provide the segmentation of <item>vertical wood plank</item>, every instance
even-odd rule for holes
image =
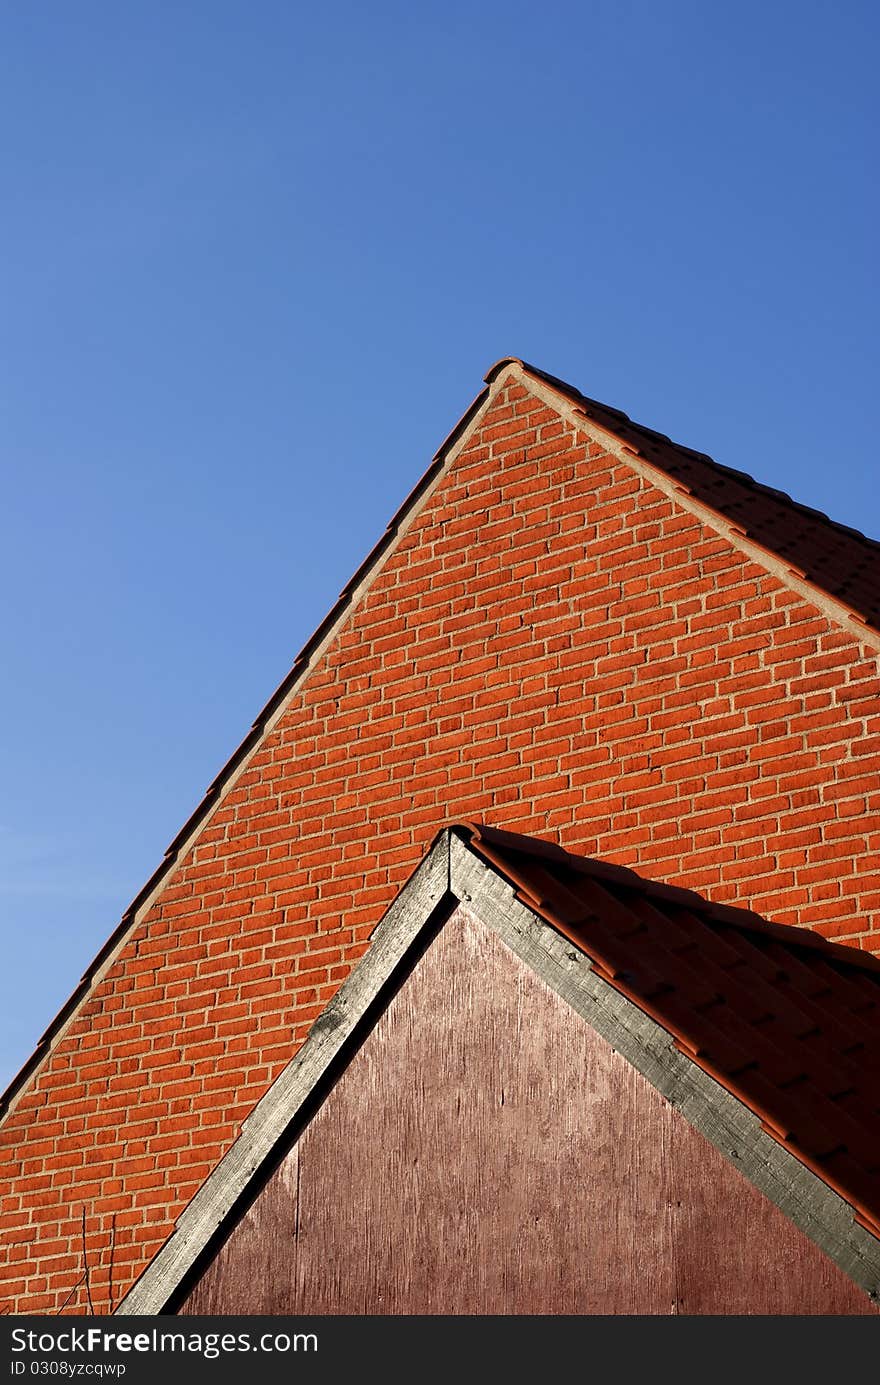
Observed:
[[[459,909],[409,977],[301,1137],[190,1293],[184,1313],[483,1313],[487,1314],[870,1313],[871,1303],[822,1252],[676,1113],[652,1087],[478,920]]]

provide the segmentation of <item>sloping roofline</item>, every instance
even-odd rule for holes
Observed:
[[[571,425],[610,445],[608,450],[759,563],[793,587],[857,636],[880,645],[880,543],[738,470],[715,462],[711,457],[672,441],[668,436],[632,421],[625,413],[586,396],[568,383],[516,358],[503,358],[488,371],[486,381],[496,379],[511,367],[530,377],[532,389],[558,408],[561,400]],[[798,528],[785,533],[786,524],[794,520]]]
[[[122,946],[198,833],[247,764],[249,758],[280,717],[288,701],[377,573],[464,445],[470,432],[509,378],[528,379],[528,387],[564,416],[571,424],[729,540],[735,546],[821,609],[854,637],[880,651],[880,629],[808,577],[806,573],[748,536],[739,525],[695,495],[662,466],[662,459],[681,454],[723,475],[744,480],[760,494],[773,496],[830,527],[836,533],[851,536],[880,553],[880,545],[734,470],[718,465],[708,457],[671,443],[665,436],[632,423],[626,414],[583,396],[575,387],[513,356],[497,360],[484,377],[485,385],[434,455],[427,470],[388,523],[385,532],[345,586],[336,603],[300,650],[291,668],[252,723],[250,730],[209,786],[202,799],[166,849],[162,861],[126,909],[120,921],[80,979],[79,984],[43,1032],[33,1052],[0,1095],[0,1123],[5,1119],[16,1099]],[[661,460],[650,460],[651,451]]]
[[[306,1041],[246,1119],[236,1141],[181,1214],[173,1232],[116,1309],[122,1315],[173,1313],[242,1211],[255,1198],[269,1171],[290,1148],[379,1016],[458,904],[464,903],[666,1098],[681,1114],[875,1301],[880,1295],[880,1241],[854,1213],[853,1206],[767,1131],[758,1115],[675,1044],[671,1034],[606,978],[569,932],[566,937],[529,906],[506,870],[492,863],[493,852],[504,851],[506,839],[557,860],[566,858],[597,878],[637,887],[654,899],[721,912],[727,923],[820,950],[826,957],[875,971],[880,963],[852,950],[725,906],[712,906],[695,893],[646,881],[629,870],[569,855],[554,846],[466,823],[443,830],[377,926],[369,949],[313,1026]]]

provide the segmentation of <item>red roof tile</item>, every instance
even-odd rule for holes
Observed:
[[[520,899],[578,946],[591,959],[597,972],[672,1035],[676,1046],[759,1116],[766,1130],[856,1208],[859,1222],[880,1236],[880,960],[808,932],[771,923],[746,910],[716,905],[691,892],[645,880],[628,869],[570,854],[553,844],[469,823],[470,846],[514,886]]]
[[[746,473],[717,463],[712,458],[672,442],[667,436],[633,422],[625,413],[582,395],[575,387],[525,362],[516,361],[528,374],[543,381],[581,407],[588,418],[613,435],[645,461],[670,476],[697,499],[725,517],[754,542],[781,559],[798,574],[839,601],[870,625],[880,629],[880,543],[798,502],[785,493],[758,482]],[[512,357],[497,363],[485,377],[492,381],[501,368],[513,361]]]

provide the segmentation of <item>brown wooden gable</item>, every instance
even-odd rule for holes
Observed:
[[[467,908],[458,908],[393,1000],[305,1130],[186,1295],[179,1312],[198,1314],[867,1314],[875,1309],[844,1273],[660,1096],[658,1092]]]
[[[542,871],[568,869],[572,860],[552,846],[482,829],[445,830],[386,915],[365,957],[316,1023],[307,1041],[245,1123],[242,1134],[178,1221],[177,1229],[120,1306],[119,1312],[856,1313],[871,1311],[880,1285],[880,1242],[854,1208],[626,993],[572,938],[543,920],[523,889],[523,853],[532,848]],[[612,889],[632,890],[638,876],[584,861]],[[678,906],[683,892],[642,882],[653,908]],[[845,950],[811,940],[823,964]],[[745,913],[743,927],[761,932],[762,922]],[[506,856],[516,847],[518,865],[512,880]],[[500,863],[487,860],[485,833]]]

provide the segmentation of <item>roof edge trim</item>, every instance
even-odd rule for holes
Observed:
[[[811,929],[776,923],[749,909],[734,905],[714,903],[691,889],[642,876],[633,869],[606,860],[577,855],[554,843],[474,822],[459,825],[467,832],[473,849],[503,873],[518,888],[523,888],[493,851],[493,845],[537,858],[545,858],[576,872],[619,888],[637,891],[642,895],[687,909],[694,909],[720,923],[782,942],[786,947],[803,948],[820,953],[830,962],[880,974],[880,957],[868,952],[827,938]],[[541,909],[540,901],[535,901],[535,907]]]
[[[230,1220],[278,1146],[289,1147],[298,1136],[296,1117],[335,1060],[350,1055],[378,1006],[390,999],[395,983],[451,909],[459,902],[468,907],[619,1053],[708,1140],[873,1299],[880,1297],[880,1243],[847,1201],[763,1128],[760,1117],[677,1047],[673,1036],[600,974],[583,951],[517,897],[514,885],[470,846],[475,823],[445,828],[379,923],[368,950],[315,1024],[301,1048],[244,1122],[239,1136],[180,1216],[176,1228],[115,1310],[120,1316],[168,1312],[222,1238]]]
[[[485,377],[495,385],[507,376],[531,383],[531,389],[565,416],[570,424],[605,448],[610,439],[612,454],[721,536],[844,629],[854,639],[880,652],[880,630],[862,613],[827,591],[820,583],[752,537],[742,527],[695,495],[684,485],[613,430],[613,426],[590,417],[591,406],[620,419],[621,425],[649,435],[652,431],[632,422],[626,414],[582,395],[575,387],[517,358],[511,357],[498,360]],[[667,444],[706,463],[719,472],[745,478],[758,492],[773,493],[770,487],[705,455],[657,434]],[[880,542],[784,495],[787,504],[873,547],[880,547]]]

